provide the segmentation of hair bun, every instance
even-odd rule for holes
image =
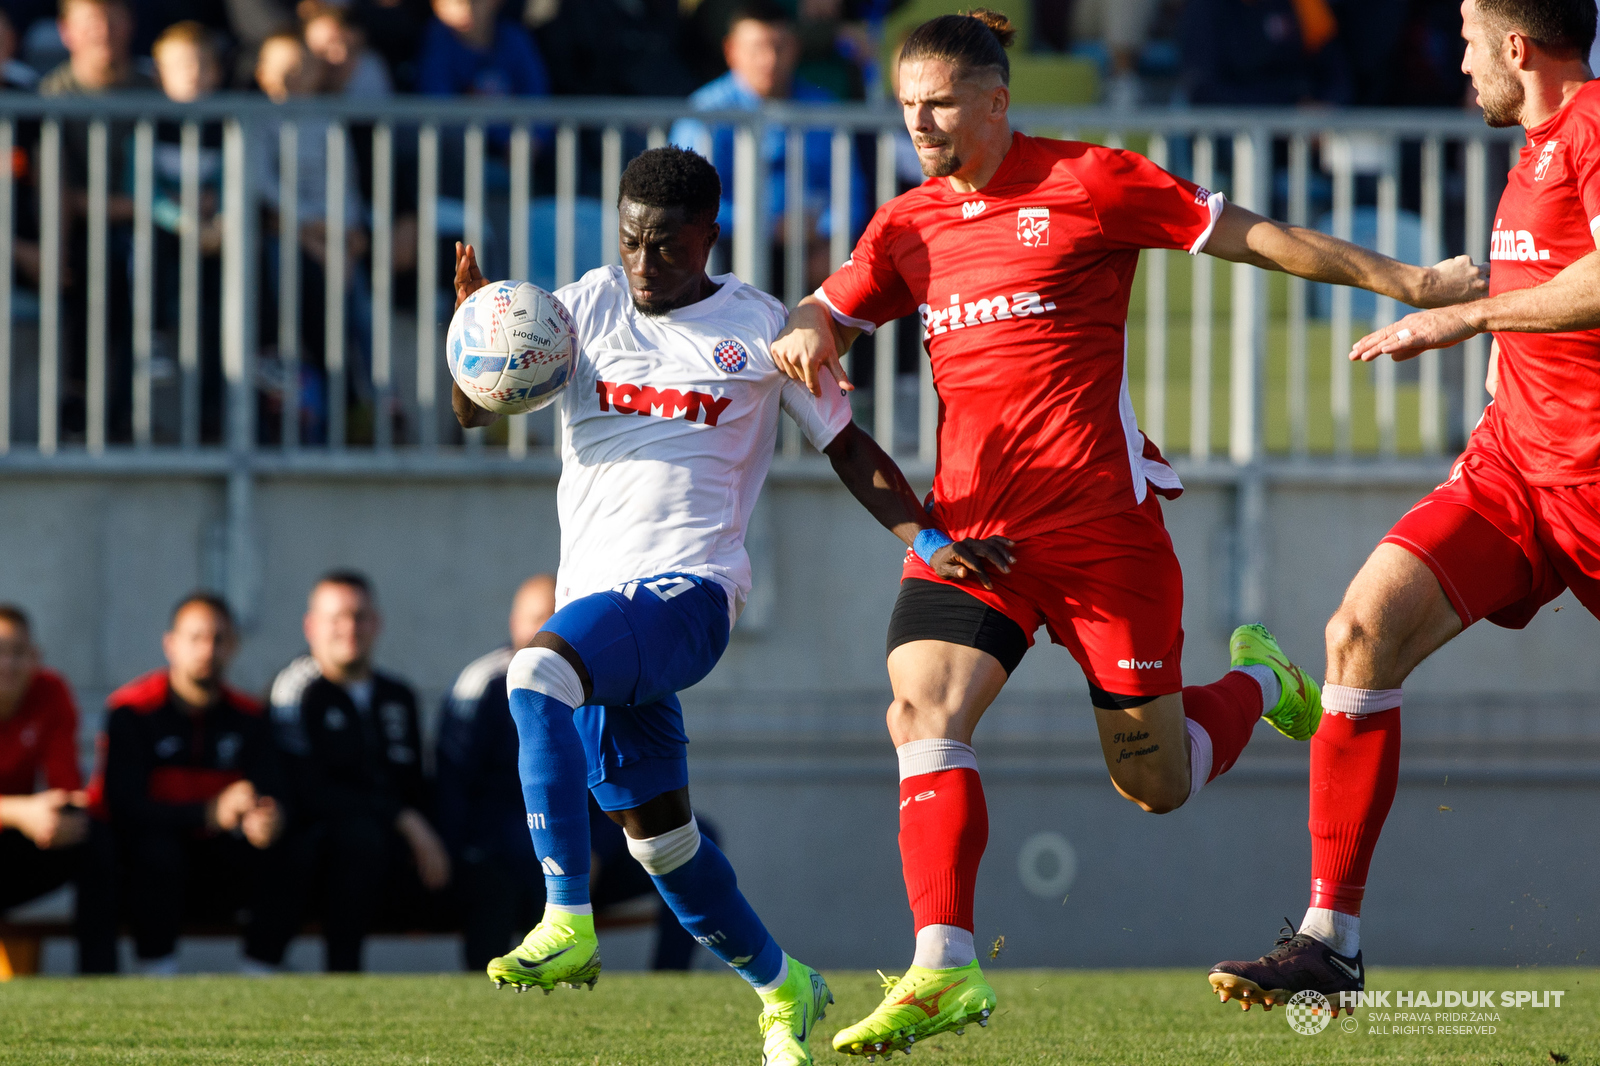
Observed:
[[[997,38],[1002,47],[1009,48],[1016,36],[1016,29],[1006,15],[1000,12],[984,8],[967,10],[966,15],[983,23]]]

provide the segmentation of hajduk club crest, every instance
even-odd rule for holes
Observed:
[[[713,350],[713,358],[720,369],[729,374],[737,374],[747,366],[748,354],[743,345],[737,339],[725,339],[718,342]]]

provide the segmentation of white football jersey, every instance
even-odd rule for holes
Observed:
[[[635,309],[622,268],[612,266],[594,270],[556,293],[574,319],[580,348],[573,378],[560,397],[563,469],[557,496],[562,536],[557,605],[644,577],[676,571],[715,579],[728,593],[731,623],[742,608],[751,588],[751,568],[744,544],[745,531],[775,452],[780,407],[792,416],[818,451],[827,446],[852,420],[849,404],[829,375],[819,399],[778,370],[768,348],[788,317],[784,304],[727,273],[713,278],[721,288],[703,301],[654,317]]]

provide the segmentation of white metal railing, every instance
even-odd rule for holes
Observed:
[[[299,163],[308,136],[324,138],[326,248],[340,248],[354,228],[371,235],[366,256],[326,255],[323,292],[324,453],[358,465],[400,450],[426,455],[463,441],[462,462],[529,459],[534,418],[517,418],[492,449],[481,431],[455,436],[439,352],[450,278],[440,271],[451,238],[497,245],[496,262],[511,276],[531,277],[536,245],[549,247],[552,283],[573,281],[582,265],[615,262],[616,192],[628,153],[663,142],[671,122],[688,114],[681,101],[585,100],[504,101],[408,99],[359,104],[327,97],[278,107],[254,97],[222,97],[187,107],[146,95],[65,99],[0,94],[0,159],[16,144],[33,153],[39,228],[36,343],[26,347],[22,328],[0,329],[0,464],[38,464],[80,449],[91,459],[124,450],[137,463],[224,453],[242,461],[313,451],[303,438],[300,222],[307,218]],[[1326,324],[1311,315],[1310,286],[1236,264],[1220,276],[1211,258],[1146,252],[1129,355],[1144,427],[1159,444],[1197,463],[1244,467],[1268,457],[1439,456],[1461,440],[1482,409],[1486,342],[1478,337],[1459,357],[1427,352],[1410,371],[1387,361],[1353,368],[1344,357],[1359,322],[1351,289],[1333,290]],[[1453,113],[1190,111],[1127,113],[1016,110],[1019,129],[1131,147],[1248,207],[1310,225],[1322,199],[1335,235],[1357,238],[1357,215],[1374,216],[1377,249],[1433,262],[1452,248],[1487,257],[1492,166],[1520,136]],[[744,278],[771,288],[773,237],[782,234],[782,297],[792,306],[807,292],[807,242],[815,229],[805,210],[803,154],[807,130],[828,130],[831,218],[850,219],[853,181],[864,175],[876,205],[902,190],[895,163],[905,134],[897,110],[785,106],[766,111],[696,114],[706,124],[735,127],[731,264]],[[872,362],[851,371],[874,386],[858,395],[858,418],[903,458],[932,461],[938,402],[926,357],[909,373],[911,319],[879,331]],[[157,387],[154,201],[157,127],[178,124],[179,280],[174,386]],[[204,134],[220,127],[222,448],[202,447],[202,415]],[[74,226],[83,226],[83,335],[81,427],[70,442],[63,423],[65,295]],[[10,167],[0,169],[0,316],[16,327],[18,189]],[[277,425],[258,420],[259,312],[265,285],[277,289]],[[402,188],[415,181],[415,313],[397,313],[395,257]],[[278,150],[276,276],[265,273],[255,152]],[[787,131],[786,216],[775,225],[767,218],[761,142],[769,124]],[[367,394],[373,426],[358,448],[347,416],[353,327],[368,358],[354,385]],[[131,369],[126,430],[113,432],[112,332],[125,329]],[[67,188],[64,135],[81,131],[87,155],[83,190]],[[365,190],[349,201],[352,130],[371,137]],[[130,313],[113,321],[110,295],[115,271],[127,270]],[[829,262],[845,259],[861,219],[826,236]],[[131,189],[131,220],[111,219],[116,188]],[[158,390],[175,414],[176,432],[157,432]],[[30,359],[36,396],[23,398],[16,384]],[[1390,321],[1401,310],[1379,298],[1369,321]],[[1402,223],[1421,232],[1417,248],[1400,248]],[[799,434],[785,433],[783,453],[800,455]],[[546,173],[552,196],[535,197],[538,172]],[[1174,283],[1187,273],[1188,312]],[[599,220],[579,241],[585,211]],[[120,154],[131,174],[110,172]]]

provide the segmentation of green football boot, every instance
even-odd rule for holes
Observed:
[[[497,988],[509,983],[519,992],[536,987],[543,989],[547,995],[558,985],[575,989],[586,984],[591,991],[601,972],[601,958],[592,915],[579,915],[547,909],[543,918],[527,935],[519,947],[489,963],[485,970]]]
[[[822,1019],[833,997],[822,975],[790,956],[786,956],[788,968],[787,978],[775,991],[760,994],[764,1004],[758,1023],[765,1040],[761,1066],[811,1066],[813,1060],[808,1041],[815,1024]]]
[[[971,1021],[985,1027],[998,1002],[994,991],[985,979],[976,960],[962,967],[935,970],[913,965],[902,978],[883,977],[886,994],[879,1006],[865,1019],[836,1033],[832,1047],[840,1053],[866,1056],[870,1062],[879,1054],[888,1055],[899,1049],[908,1053],[916,1041],[951,1030],[960,1036]]]
[[[1271,633],[1261,624],[1247,624],[1234,629],[1229,646],[1232,666],[1263,665],[1270,667],[1280,682],[1280,696],[1275,706],[1262,716],[1285,737],[1299,741],[1309,740],[1317,730],[1322,714],[1319,685],[1306,671],[1290,662]]]

